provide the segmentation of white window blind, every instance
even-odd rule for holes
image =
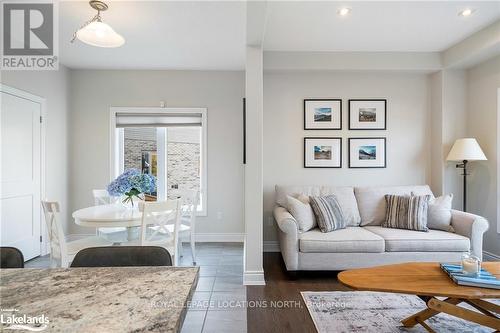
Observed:
[[[197,126],[202,126],[202,113],[126,113],[116,112],[116,128],[133,127],[166,127]]]

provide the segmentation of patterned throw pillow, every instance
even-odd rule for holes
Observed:
[[[344,215],[335,195],[327,195],[329,196],[315,197],[310,197],[310,204],[313,210],[316,217],[316,221],[321,231],[325,233],[333,231],[339,229],[344,229],[346,226],[346,221]]]
[[[431,199],[431,195],[417,196],[409,196],[385,195],[385,199],[387,204],[386,217],[385,221],[381,227],[404,229],[428,232],[427,223],[429,200]]]

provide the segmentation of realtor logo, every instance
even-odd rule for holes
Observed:
[[[57,53],[57,45],[56,6],[54,3],[40,2],[26,3],[28,2],[18,2],[14,3],[4,2],[2,5],[3,36],[1,70],[54,70],[58,69]]]

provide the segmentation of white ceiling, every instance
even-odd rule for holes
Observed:
[[[268,20],[264,45],[266,50],[283,51],[319,51],[366,52],[434,52],[444,50],[500,18],[500,1],[480,2],[476,1],[462,2],[452,1],[430,2],[423,1],[417,2],[400,1],[384,2],[304,2],[273,2],[268,5]],[[344,6],[352,8],[351,14],[345,17],[337,16],[337,10]],[[467,17],[457,16],[458,12],[468,7],[475,9],[473,15]]]
[[[71,68],[140,69],[243,69],[245,61],[245,2],[216,2],[130,1],[105,1],[109,4],[109,9],[102,13],[103,22],[107,23],[127,41],[121,48],[109,49],[93,47],[80,42],[69,43],[75,30],[82,24],[97,13],[88,5],[88,1],[65,1],[60,3],[60,37],[60,59],[63,64]]]
[[[95,11],[90,8],[87,1],[62,1],[60,5],[60,59],[63,64],[72,68],[131,69],[224,69],[228,70],[243,69],[245,64],[246,10],[245,1],[227,1],[223,2],[205,1],[194,2],[154,1],[108,1],[110,9],[102,14],[103,21],[109,24],[126,39],[125,46],[114,49],[106,49],[89,46],[78,41],[73,44],[68,43],[75,29],[94,15]],[[375,52],[379,51],[424,52],[442,51],[495,21],[500,19],[500,1],[481,2],[472,0],[468,2],[445,1],[441,2],[355,2],[269,1],[264,48],[269,51],[360,51]],[[347,17],[339,17],[336,13],[339,7],[347,5],[353,12]],[[472,16],[465,18],[456,14],[467,6],[476,10]]]

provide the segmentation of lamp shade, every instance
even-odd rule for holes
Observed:
[[[93,46],[104,47],[118,47],[123,45],[125,41],[123,37],[114,31],[110,26],[105,23],[97,21],[94,21],[89,24],[76,32],[76,37],[83,42]]]
[[[465,160],[469,161],[480,160],[487,160],[487,159],[481,148],[475,138],[463,138],[456,140],[447,157],[447,161],[461,161]]]

